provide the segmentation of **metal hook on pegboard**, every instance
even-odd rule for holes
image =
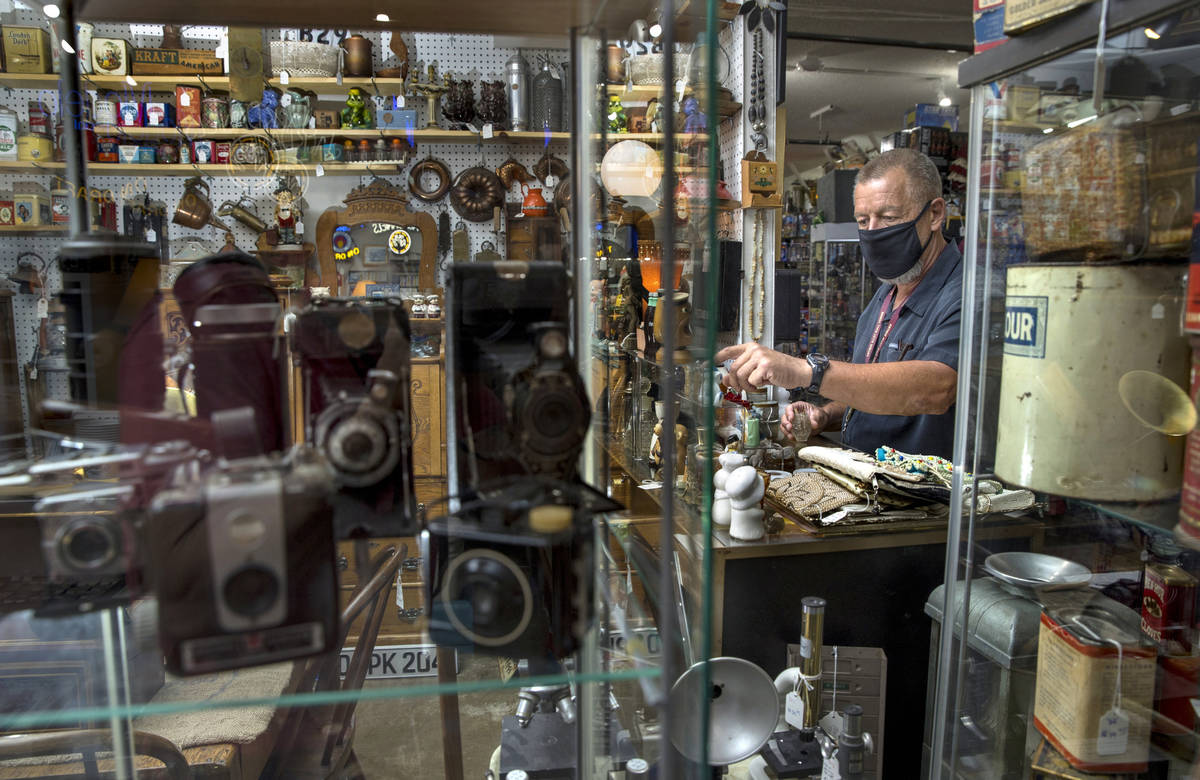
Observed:
[[[212,93],[213,91],[209,84],[205,80],[203,76],[199,74],[195,74],[197,79],[201,85],[206,95]]]

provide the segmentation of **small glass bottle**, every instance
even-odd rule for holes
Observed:
[[[357,158],[353,141],[348,139],[344,142],[343,147],[344,151],[343,156],[343,162],[352,162]]]
[[[367,162],[372,160],[372,155],[370,141],[367,139],[360,139],[358,146],[358,155],[357,160],[360,162]]]

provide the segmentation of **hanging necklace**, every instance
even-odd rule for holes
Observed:
[[[760,339],[764,333],[765,273],[763,250],[764,214],[763,209],[756,209],[755,216],[751,280],[749,321],[751,340],[756,341]]]
[[[762,29],[754,31],[753,40],[753,48],[751,61],[750,100],[748,118],[751,130],[750,139],[756,151],[765,151],[767,147],[766,129],[765,82],[765,59],[763,53],[764,41]]]

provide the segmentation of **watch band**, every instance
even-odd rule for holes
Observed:
[[[823,354],[814,352],[807,355],[806,360],[810,367],[812,372],[810,383],[805,389],[809,394],[815,395],[818,394],[823,380],[824,375],[829,366],[829,359]]]

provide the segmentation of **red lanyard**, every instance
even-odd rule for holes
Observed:
[[[884,320],[885,314],[892,301],[896,291],[894,286],[882,302],[876,326],[866,351],[865,362],[870,363],[877,362],[880,353],[890,333],[896,324],[902,307],[898,306],[892,309],[890,321],[886,332],[884,332],[882,341],[879,340],[880,334]]]

